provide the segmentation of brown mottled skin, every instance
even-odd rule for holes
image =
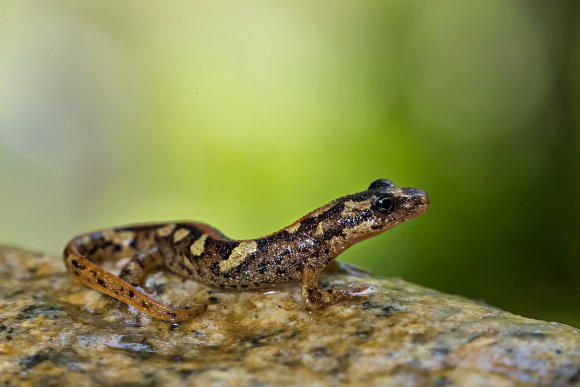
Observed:
[[[318,275],[334,259],[347,248],[360,241],[379,234],[425,212],[430,201],[423,190],[395,187],[389,180],[381,179],[373,182],[367,190],[337,199],[312,212],[280,231],[261,238],[249,240],[231,240],[216,230],[202,223],[180,222],[126,226],[83,234],[73,239],[64,249],[64,258],[67,268],[84,284],[118,299],[154,317],[171,322],[185,321],[203,312],[206,307],[202,304],[189,309],[179,309],[160,303],[139,288],[149,272],[165,268],[179,275],[221,288],[252,289],[286,281],[302,280],[302,305],[309,310],[324,307],[338,302],[363,299],[367,286],[345,289],[319,289]],[[124,259],[131,258],[118,277],[98,266],[103,261]]]

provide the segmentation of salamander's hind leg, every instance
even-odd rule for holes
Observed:
[[[157,248],[149,250],[145,253],[139,253],[132,258],[123,268],[119,274],[119,278],[134,286],[143,286],[146,279],[147,274],[163,267],[163,259]]]
[[[156,300],[139,287],[144,280],[148,271],[158,268],[163,262],[163,258],[157,250],[151,250],[144,253],[138,253],[125,267],[121,273],[121,278],[109,272],[87,258],[91,256],[86,256],[79,251],[78,245],[74,239],[65,250],[65,263],[70,271],[84,284],[103,293],[107,294],[140,310],[152,316],[165,321],[178,322],[189,320],[205,311],[206,305],[196,305],[189,309],[178,309],[160,302]]]
[[[320,289],[318,285],[318,277],[320,271],[316,271],[314,268],[306,267],[302,272],[302,305],[307,310],[317,309],[326,307],[336,303],[350,301],[364,301],[370,289],[370,285],[365,285],[348,289]]]

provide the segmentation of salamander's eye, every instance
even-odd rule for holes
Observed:
[[[393,196],[389,195],[385,195],[380,197],[376,199],[372,205],[372,209],[378,212],[385,214],[391,213],[395,206],[395,200]]]
[[[390,180],[386,179],[379,179],[370,184],[370,185],[368,189],[389,188],[391,188],[395,186]]]

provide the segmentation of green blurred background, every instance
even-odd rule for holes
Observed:
[[[580,326],[580,210],[579,199],[580,131],[580,9],[578,1],[502,0],[466,1],[223,1],[83,1],[3,1],[0,5],[0,240],[58,254],[71,236],[90,229],[135,222],[182,219],[203,220],[235,238],[252,238],[274,231],[333,198],[365,189],[373,179],[387,177],[399,185],[423,188],[430,194],[432,206],[426,215],[347,251],[341,258],[385,276],[396,276],[443,291],[479,299],[519,314]]]

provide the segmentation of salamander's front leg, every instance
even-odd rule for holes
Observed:
[[[302,272],[302,305],[307,310],[311,310],[323,308],[339,302],[352,301],[361,301],[365,300],[369,289],[369,285],[365,285],[348,289],[320,289],[318,285],[318,279],[320,271],[316,271],[313,267],[305,267]]]

